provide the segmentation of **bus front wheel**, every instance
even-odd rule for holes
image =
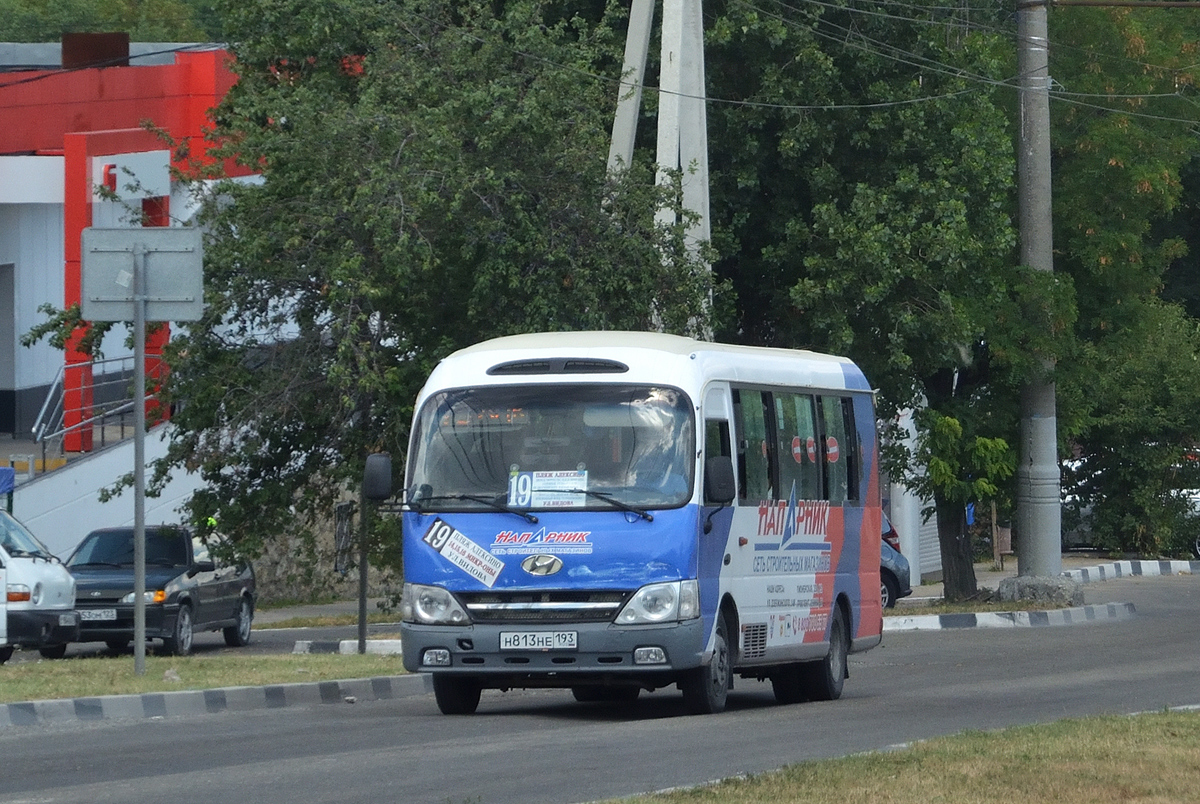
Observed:
[[[481,687],[478,681],[472,679],[449,676],[442,674],[433,674],[433,685],[435,698],[440,711],[446,715],[461,715],[472,714],[476,711],[481,695]]]
[[[719,616],[717,621],[714,648],[710,661],[705,665],[692,671],[688,678],[679,684],[682,690],[686,707],[691,714],[714,714],[723,711],[726,706],[728,691],[732,678],[731,658],[727,634],[728,630],[724,616]]]

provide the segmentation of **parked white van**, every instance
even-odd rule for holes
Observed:
[[[6,595],[5,600],[4,624],[0,626],[0,664],[11,658],[14,647],[36,648],[45,658],[63,658],[68,642],[78,641],[80,619],[75,607],[76,583],[56,556],[18,521],[0,509],[0,562]]]

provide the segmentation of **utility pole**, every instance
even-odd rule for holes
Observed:
[[[1020,119],[1018,167],[1020,262],[1039,271],[1053,272],[1051,185],[1047,3],[1042,0],[1018,4],[1018,61],[1020,77]],[[1056,577],[1062,572],[1060,476],[1057,454],[1056,389],[1051,377],[1053,362],[1045,360],[1046,376],[1032,379],[1022,390],[1017,494],[1018,574],[1023,576]]]
[[[696,248],[710,237],[709,186],[702,0],[663,0],[657,141],[658,182],[667,182],[666,171],[681,169],[684,175],[682,181],[683,207],[696,213],[698,219],[686,234],[690,246]],[[634,141],[656,0],[632,0],[622,76],[609,153],[609,170],[632,164]],[[671,224],[675,222],[673,211],[665,208],[656,217],[660,223]]]

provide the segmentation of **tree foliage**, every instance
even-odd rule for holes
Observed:
[[[162,472],[176,465],[198,470],[206,485],[188,504],[193,521],[215,525],[248,548],[326,513],[345,487],[358,484],[366,452],[385,449],[403,458],[413,398],[430,369],[450,351],[491,336],[534,330],[663,328],[680,333],[709,325],[712,282],[699,257],[683,248],[683,226],[659,228],[652,215],[663,198],[648,164],[633,165],[625,176],[608,177],[604,160],[616,88],[597,74],[617,75],[609,8],[589,18],[540,2],[476,3],[275,0],[251,5],[227,3],[221,8],[234,38],[239,82],[220,107],[218,132],[233,155],[262,170],[261,182],[221,184],[206,210],[206,315],[170,344],[167,399],[179,401],[174,442]]]
[[[888,422],[903,408],[928,406],[920,453],[893,442],[889,469],[919,486],[942,506],[966,502],[965,486],[999,495],[1014,464],[1010,443],[1016,420],[1015,402],[1000,403],[1029,364],[1031,340],[1023,308],[1048,306],[1070,318],[1070,287],[1056,288],[1048,301],[1026,291],[1036,280],[1014,267],[1012,133],[995,84],[1005,78],[1015,56],[1004,42],[952,7],[875,14],[837,5],[809,6],[776,14],[740,4],[728,4],[715,21],[708,55],[713,95],[751,105],[720,105],[712,114],[714,158],[721,167],[713,186],[715,218],[727,222],[715,240],[725,257],[717,266],[738,292],[740,318],[724,335],[763,344],[813,348],[850,355],[880,390],[880,414]],[[947,596],[965,597],[975,593],[970,551],[961,551],[962,525],[948,522],[941,532],[943,567],[956,566]],[[920,457],[939,470],[916,474]],[[986,462],[969,459],[979,449],[990,454]],[[960,435],[940,438],[943,426]]]
[[[215,31],[205,29],[205,8],[198,3],[186,0],[37,0],[0,0],[0,42],[57,42],[64,33],[105,32],[128,32],[132,41],[155,42],[176,42],[209,41]]]
[[[1196,187],[1188,196],[1185,177],[1194,173],[1198,19],[1160,9],[1059,9],[1051,16],[1051,71],[1062,85],[1053,113],[1056,270],[1074,279],[1079,314],[1073,333],[1078,345],[1058,370],[1061,453],[1067,459],[1063,490],[1073,505],[1093,511],[1088,524],[1096,544],[1115,552],[1176,555],[1183,554],[1191,519],[1185,491],[1200,487],[1184,456],[1200,442],[1200,350],[1194,319],[1161,294],[1171,266],[1187,259],[1187,233],[1172,221],[1195,207]]]

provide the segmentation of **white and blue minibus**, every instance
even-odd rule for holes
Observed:
[[[416,400],[403,492],[404,585],[401,604],[403,660],[407,670],[430,673],[437,703],[444,714],[473,714],[483,689],[565,688],[581,701],[632,701],[643,691],[676,685],[692,713],[721,712],[736,677],[770,682],[779,702],[838,699],[848,672],[848,654],[872,648],[881,640],[882,612],[879,592],[881,507],[873,394],[862,372],[849,359],[810,352],[726,345],[663,334],[628,332],[557,332],[497,338],[453,353],[436,367]]]

